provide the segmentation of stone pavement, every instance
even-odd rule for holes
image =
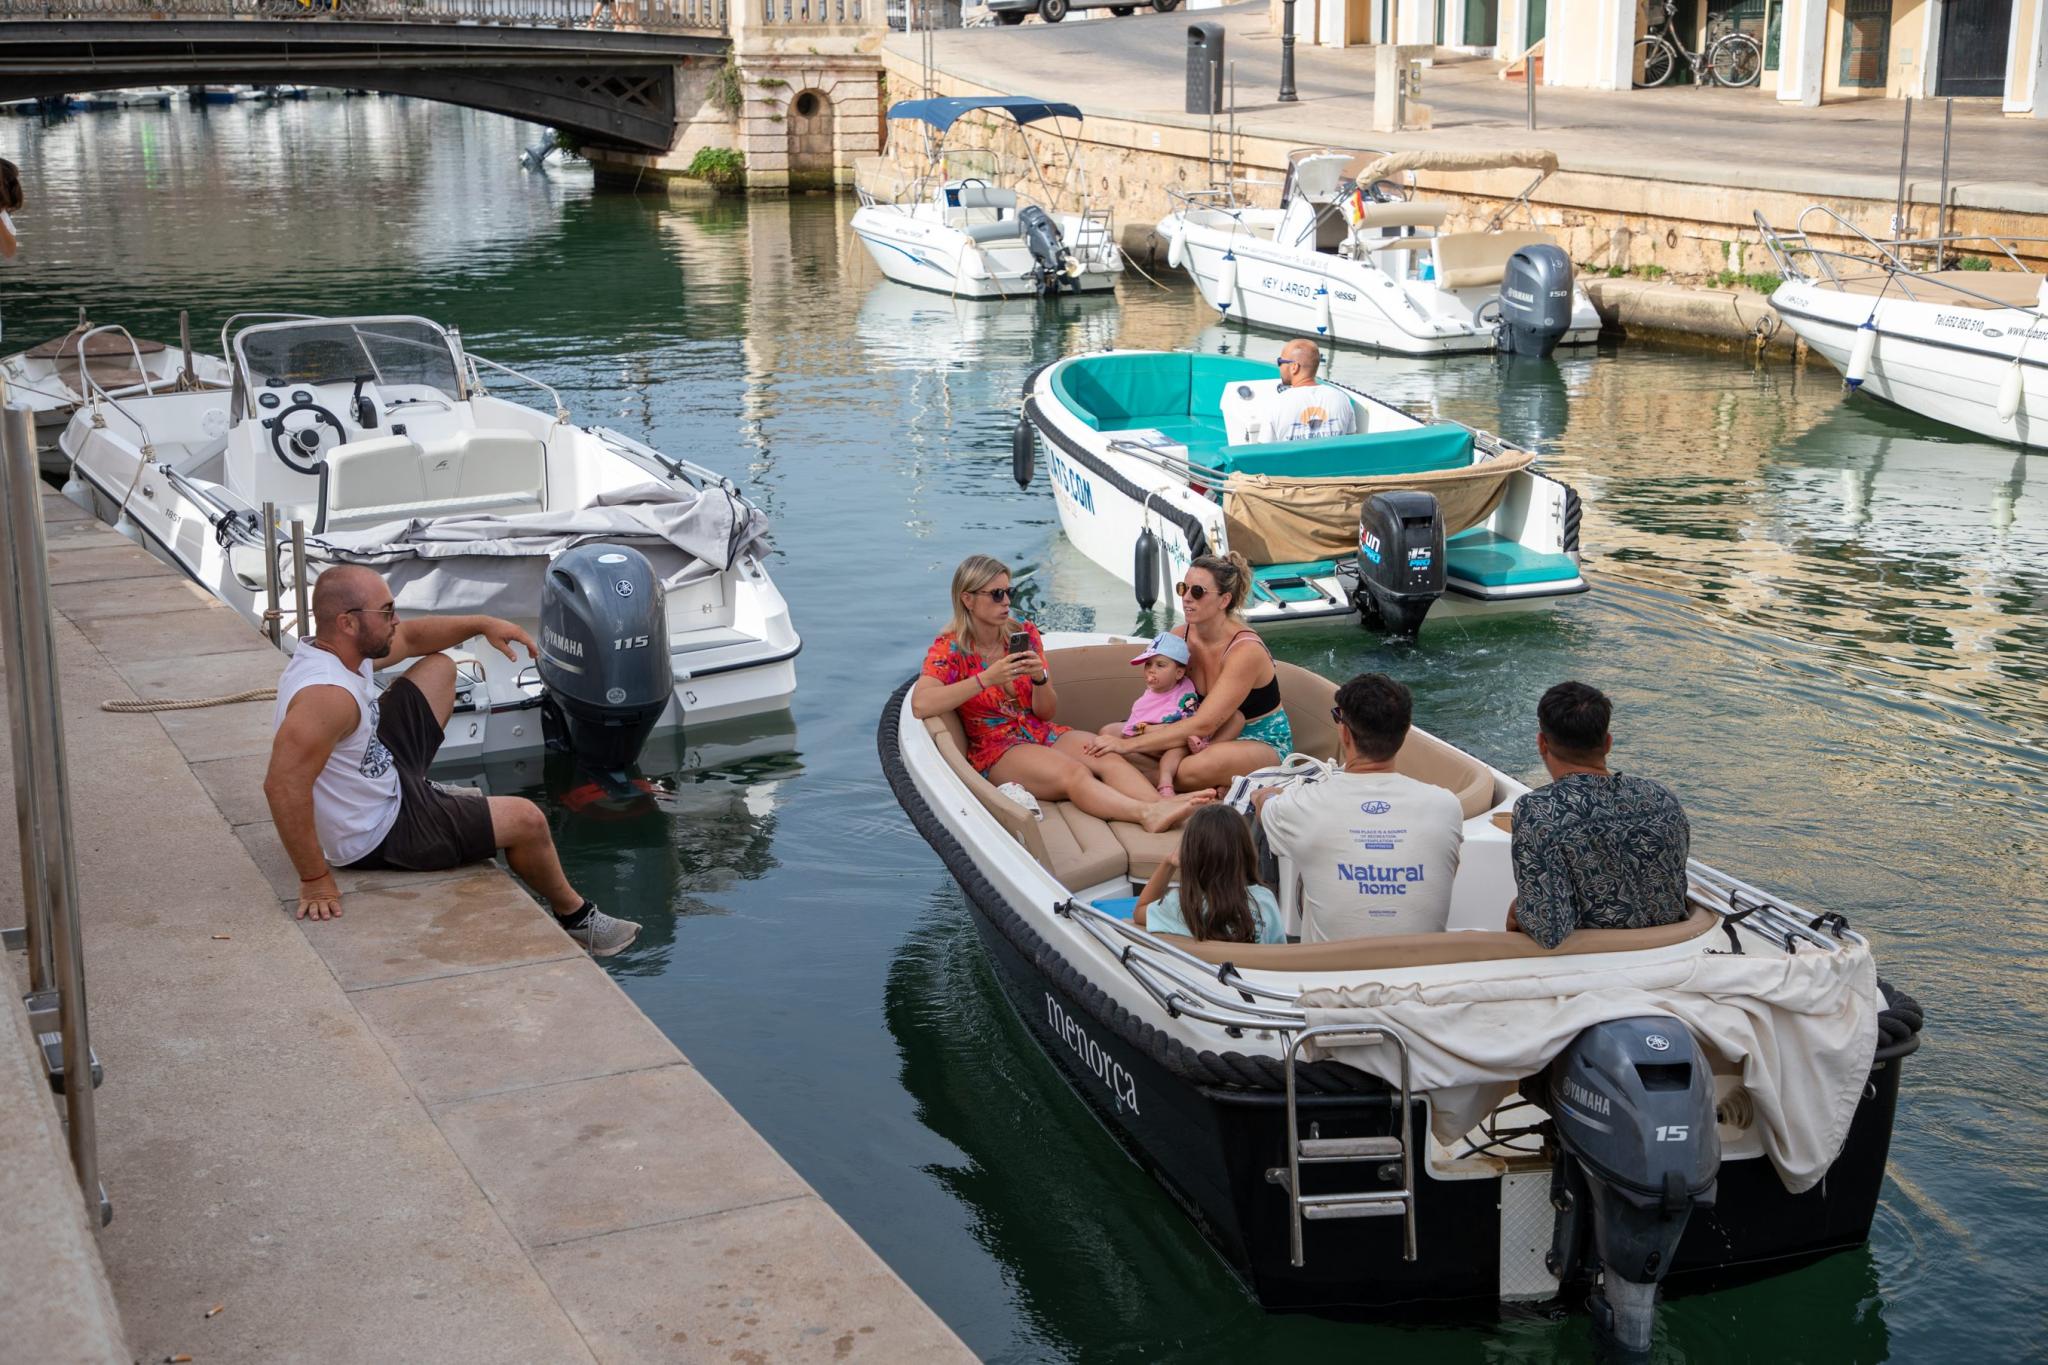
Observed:
[[[1089,114],[1200,128],[1206,120],[1183,112],[1187,26],[1191,20],[1224,24],[1226,62],[1235,62],[1235,108],[1239,134],[1307,145],[1468,150],[1545,146],[1558,152],[1565,170],[1890,201],[1897,187],[1902,109],[1899,100],[1847,101],[1810,109],[1784,106],[1759,91],[1677,87],[1651,91],[1597,92],[1537,87],[1539,131],[1525,130],[1525,86],[1497,79],[1501,62],[1450,56],[1424,72],[1422,102],[1433,110],[1432,130],[1397,134],[1372,132],[1373,48],[1327,49],[1297,44],[1297,104],[1277,103],[1280,45],[1261,2],[1214,10],[1099,18],[936,33],[932,38],[938,70],[986,89],[1073,101]],[[1951,167],[1953,202],[1972,207],[2048,213],[2048,121],[2002,116],[1995,101],[1957,101]],[[1938,200],[1941,136],[1941,102],[1916,100],[1909,184],[1914,197],[1929,204]],[[891,34],[890,53],[915,63],[923,35]]]
[[[970,1358],[955,1336],[726,1102],[504,871],[490,865],[439,875],[345,874],[343,919],[302,925],[288,913],[297,881],[274,836],[260,792],[271,702],[145,716],[101,713],[101,699],[209,696],[275,682],[281,659],[238,619],[155,559],[65,502],[46,498],[93,1039],[107,1072],[98,1096],[99,1162],[115,1214],[98,1247],[136,1361],[372,1361],[913,1360]],[[39,1309],[10,1267],[54,1263],[63,1226],[45,1222],[28,1241],[0,1214],[0,1340],[19,1346]],[[20,922],[18,878],[0,874],[0,923]],[[73,1351],[37,1351],[36,1359],[104,1359],[80,1331]],[[0,867],[16,861],[13,821],[0,830]],[[11,804],[11,763],[0,761],[0,803]],[[0,1188],[18,1172],[0,1140]]]

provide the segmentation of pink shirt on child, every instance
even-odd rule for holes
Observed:
[[[1200,697],[1191,681],[1185,678],[1175,687],[1164,692],[1148,689],[1142,693],[1132,708],[1123,732],[1127,737],[1136,734],[1136,726],[1169,723],[1193,714],[1199,705]]]

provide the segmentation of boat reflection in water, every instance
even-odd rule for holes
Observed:
[[[492,795],[528,796],[545,809],[558,850],[579,891],[608,910],[641,923],[643,929],[630,952],[605,964],[615,976],[659,976],[666,972],[680,917],[724,913],[723,894],[737,883],[758,880],[777,865],[773,845],[784,785],[802,772],[793,720],[786,714],[705,726],[650,739],[633,774],[600,773],[584,768],[571,754],[554,752],[491,764],[468,778]]]

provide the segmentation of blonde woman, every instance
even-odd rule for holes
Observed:
[[[1041,800],[1067,800],[1097,818],[1133,822],[1157,833],[1184,822],[1193,806],[1215,799],[1211,790],[1162,799],[1136,767],[1117,754],[1089,752],[1089,737],[1054,722],[1057,699],[1036,628],[1011,616],[1012,577],[1007,566],[992,557],[974,554],[960,564],[952,580],[953,618],[931,645],[912,695],[912,713],[921,720],[957,711],[967,739],[967,762],[994,784],[1017,783]],[[1029,648],[1012,654],[1008,646],[1013,632],[1028,636]]]
[[[1238,613],[1250,592],[1252,569],[1239,553],[1229,555],[1196,557],[1176,587],[1185,624],[1174,632],[1187,640],[1191,660],[1189,673],[1203,701],[1191,716],[1171,724],[1152,726],[1134,737],[1095,737],[1091,745],[1098,755],[1158,754],[1183,745],[1191,751],[1174,774],[1182,789],[1226,786],[1232,778],[1280,762],[1292,749],[1291,728],[1282,705],[1276,668],[1264,644]],[[1234,739],[1216,740],[1234,717],[1242,717],[1243,730]]]

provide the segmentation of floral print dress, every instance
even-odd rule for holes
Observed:
[[[1072,728],[1038,718],[1032,712],[1034,686],[1028,677],[1018,679],[1009,687],[986,687],[957,709],[967,739],[967,762],[984,777],[1007,750],[1021,744],[1051,745]],[[946,631],[933,640],[920,672],[946,686],[971,678],[985,670],[989,663]],[[1029,635],[1032,650],[1043,653],[1038,629],[1026,622],[1021,628]]]

